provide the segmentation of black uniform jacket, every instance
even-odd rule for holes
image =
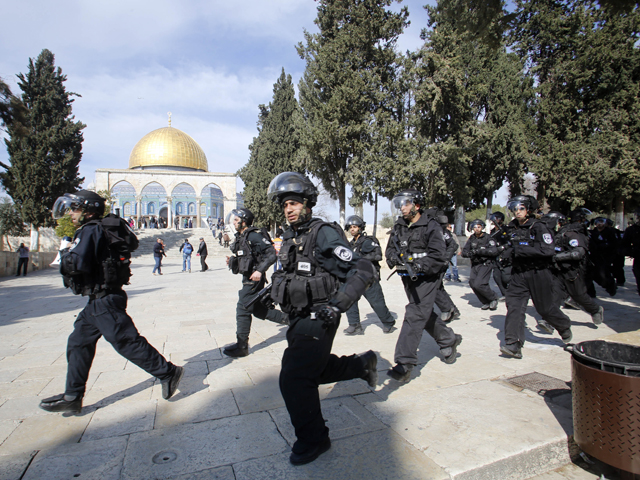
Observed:
[[[352,250],[364,258],[371,261],[379,272],[380,267],[379,263],[382,259],[382,252],[380,244],[375,237],[370,237],[363,231],[362,234],[357,238],[348,243]]]
[[[109,253],[108,246],[102,227],[97,224],[88,224],[83,226],[75,232],[74,238],[69,250],[61,254],[61,272],[63,275],[67,274],[77,278],[76,283],[91,288],[103,282],[101,266],[103,261],[106,259]]]
[[[416,273],[428,276],[437,276],[448,261],[445,242],[443,237],[441,225],[431,216],[422,214],[416,223],[410,223],[400,216],[394,225],[393,229],[398,238],[398,242],[406,258],[410,256],[414,258],[413,263],[418,266]],[[398,255],[390,240],[385,251],[387,260],[398,265]]]
[[[463,249],[462,254],[463,257],[471,259],[473,265],[486,264],[491,263],[491,260],[498,255],[497,243],[491,236],[483,232],[479,237],[474,234],[469,237]]]
[[[535,266],[540,267],[549,266],[552,258],[555,253],[555,249],[553,235],[544,222],[535,219],[529,218],[522,226],[516,218],[508,226],[513,252],[513,265],[517,272],[520,269]]]

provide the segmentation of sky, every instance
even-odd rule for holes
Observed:
[[[94,181],[96,168],[127,168],[129,156],[136,143],[150,131],[167,126],[167,112],[172,112],[172,126],[186,132],[199,143],[206,154],[210,172],[235,172],[249,160],[249,145],[257,134],[258,105],[270,103],[273,93],[273,87],[283,68],[297,86],[306,65],[294,48],[303,38],[304,29],[314,34],[317,3],[311,0],[246,0],[240,4],[218,0],[154,0],[97,2],[88,0],[30,0],[3,4],[3,17],[15,21],[4,22],[0,34],[0,75],[16,94],[20,93],[15,75],[28,72],[29,57],[35,59],[45,47],[53,52],[58,66],[67,77],[66,90],[80,94],[72,105],[75,118],[86,124],[80,173],[85,179],[85,187]],[[397,43],[400,51],[415,50],[421,46],[420,31],[427,26],[428,16],[423,6],[433,0],[405,0],[391,8],[409,7],[411,24]],[[365,220],[373,222],[373,208],[365,207]],[[8,162],[7,148],[0,148],[0,161]],[[238,191],[243,186],[239,178]]]

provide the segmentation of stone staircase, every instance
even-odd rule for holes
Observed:
[[[230,254],[229,249],[219,245],[218,240],[214,238],[211,231],[206,228],[194,228],[190,229],[142,229],[134,230],[139,240],[139,246],[137,250],[133,252],[132,257],[153,256],[153,247],[158,238],[162,238],[165,244],[165,252],[167,257],[182,258],[182,253],[178,250],[186,237],[193,246],[192,262],[195,257],[200,241],[200,237],[204,238],[207,245],[208,253],[208,257],[217,256],[225,256]]]

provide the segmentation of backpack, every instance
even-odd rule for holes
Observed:
[[[129,280],[132,275],[130,267],[131,261],[131,252],[135,251],[139,245],[137,237],[125,220],[113,214],[109,214],[100,220],[94,222],[101,224],[109,249],[109,256],[102,262],[104,278],[104,287],[116,289],[129,284]]]
[[[193,248],[191,244],[186,242],[183,248],[183,253],[188,255],[192,254],[193,250]]]

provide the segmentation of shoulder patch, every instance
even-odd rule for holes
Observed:
[[[545,243],[550,244],[553,242],[551,234],[545,233],[543,235],[543,239]]]
[[[265,243],[267,245],[271,245],[271,241],[270,243],[266,238],[263,237],[262,239],[263,243]]]
[[[342,260],[346,262],[351,261],[353,257],[353,252],[349,249],[343,246],[339,246],[335,248],[333,252],[335,256]]]
[[[573,247],[578,247],[579,245],[579,241],[577,239],[573,239],[569,241],[569,245]]]

